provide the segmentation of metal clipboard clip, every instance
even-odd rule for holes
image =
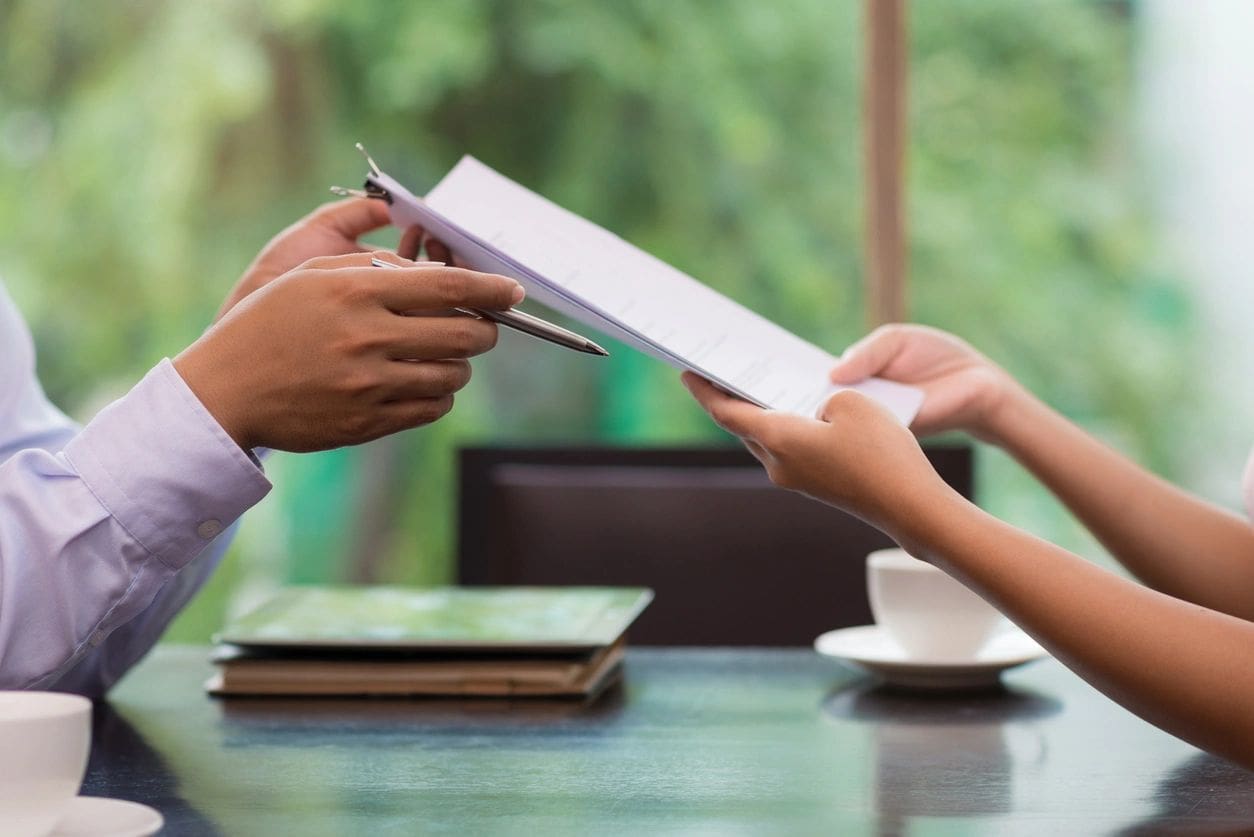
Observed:
[[[598,356],[608,356],[608,352],[596,343],[581,335],[517,309],[500,310],[456,308],[460,312],[491,321],[543,340],[577,351]],[[362,189],[353,189],[337,186],[330,187],[330,191],[338,196],[383,200],[390,208],[395,203],[393,194],[378,180],[395,182],[379,168],[360,141],[354,145],[364,157],[370,169]],[[372,259],[372,265],[383,268],[395,268],[400,267],[385,260]],[[405,197],[402,193],[402,206]]]
[[[378,184],[374,179],[385,176],[366,150],[361,142],[356,142],[355,146],[365,159],[369,167],[370,172],[365,181],[363,188],[359,189],[352,189],[339,186],[330,186],[330,191],[334,194],[341,197],[356,197],[382,200],[390,206],[393,202],[392,195],[383,187]]]

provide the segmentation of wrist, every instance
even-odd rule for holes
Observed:
[[[860,517],[868,523],[887,534],[904,547],[906,542],[924,535],[937,508],[946,506],[954,496],[962,499],[939,475],[931,465],[925,462],[922,467],[884,486],[890,490],[878,493],[874,499],[858,508],[849,504],[836,504]]]
[[[930,561],[945,528],[962,519],[964,514],[976,508],[973,503],[939,478],[934,483],[930,483],[901,505],[891,521],[879,527],[904,549],[920,559]]]
[[[1000,373],[995,383],[991,384],[984,399],[984,405],[979,414],[979,419],[969,431],[980,440],[1004,448],[1031,402],[1034,398],[1030,392],[1008,375]]]
[[[173,359],[172,365],[194,396],[228,436],[244,451],[250,451],[259,445],[252,438],[244,420],[244,412],[236,407],[230,395],[230,389],[221,387],[214,383],[221,381],[221,376],[215,376],[199,352],[197,342]]]
[[[1014,389],[999,405],[990,422],[988,436],[984,440],[996,445],[1017,459],[1021,459],[1024,451],[1040,440],[1043,429],[1050,424],[1053,411],[1029,391],[1015,383]]]

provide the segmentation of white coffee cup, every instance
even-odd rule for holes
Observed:
[[[867,584],[871,609],[876,622],[906,653],[910,659],[934,662],[959,662],[973,659],[997,630],[1002,621],[1000,613],[976,594],[935,566],[914,558],[904,550],[895,548],[871,552],[867,558]]]
[[[53,830],[79,791],[85,772],[90,746],[92,703],[81,696],[58,693],[27,691],[0,691],[0,832],[9,837],[45,835]]]

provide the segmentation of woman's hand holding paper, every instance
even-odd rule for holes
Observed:
[[[901,425],[886,408],[857,392],[846,390],[831,396],[816,419],[765,409],[726,394],[693,373],[684,373],[683,380],[688,389],[720,426],[741,438],[754,455],[762,462],[773,482],[844,509],[895,537],[917,512],[949,488],[935,472],[910,431]]]
[[[875,376],[921,388],[925,394],[924,402],[910,427],[921,436],[949,430],[962,430],[986,441],[998,443],[1000,424],[1007,403],[1024,392],[1011,376],[960,338],[940,330],[924,326],[893,324],[880,327],[845,351],[830,376],[835,384],[850,385]]]

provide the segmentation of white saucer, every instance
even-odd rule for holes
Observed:
[[[155,833],[162,828],[164,821],[162,815],[152,808],[139,803],[99,797],[78,796],[70,804],[51,837],[144,837]]]
[[[869,625],[830,631],[815,639],[814,647],[819,653],[853,664],[895,685],[921,689],[969,689],[997,685],[1001,671],[1047,656],[1047,652],[1029,636],[1015,627],[999,633],[973,658],[962,660],[932,660],[912,659],[877,625]]]

